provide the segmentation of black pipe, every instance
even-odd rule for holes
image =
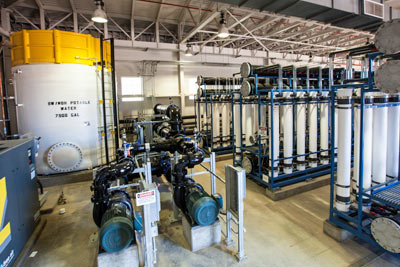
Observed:
[[[236,79],[236,84],[240,83],[238,78],[224,77],[204,77],[200,75],[197,78],[197,83],[200,85],[220,85],[224,86],[233,85],[233,84]]]
[[[364,78],[360,79],[348,79],[343,81],[344,85],[345,84],[356,82],[359,82],[364,83],[368,82],[368,78]]]
[[[182,119],[196,119],[196,116],[190,115],[188,116],[182,116]]]
[[[368,49],[368,51],[373,52],[376,48],[374,44],[370,44],[365,46],[353,48],[339,51],[336,51],[329,53],[329,57],[333,57],[335,55],[350,52],[356,52],[366,50]]]
[[[117,90],[116,86],[115,65],[115,53],[114,48],[115,50],[114,42],[114,38],[110,38],[111,50],[111,64],[112,86],[113,106],[113,116],[114,120],[115,144],[115,149],[116,151],[119,147],[119,131],[118,118],[117,97],[116,90]]]
[[[196,125],[196,122],[186,122],[182,123],[183,126],[194,125]]]
[[[109,162],[109,154],[108,147],[107,132],[107,128],[106,109],[105,88],[104,70],[103,51],[103,37],[101,34],[100,39],[100,50],[101,70],[101,80],[103,104],[103,120],[104,128],[103,126],[104,136],[105,149],[106,163],[108,166]]]
[[[5,130],[4,134],[6,140],[7,138],[11,131],[10,112],[9,109],[9,99],[8,94],[6,77],[5,68],[5,49],[3,49],[2,53],[1,72],[2,80],[2,84],[3,96],[5,97],[3,103],[0,104],[4,107],[3,109],[5,120]]]
[[[38,184],[40,190],[40,194],[43,194],[44,193],[43,186],[43,185],[39,179],[40,178],[35,179],[37,180],[37,184]]]

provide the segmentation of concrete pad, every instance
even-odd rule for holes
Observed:
[[[349,239],[353,237],[353,234],[344,229],[339,227],[332,223],[331,223],[328,219],[324,221],[323,226],[323,232],[335,240],[339,242],[342,242]]]
[[[197,251],[221,242],[221,227],[219,219],[212,224],[207,226],[203,226],[195,225],[197,226],[192,226],[186,217],[187,216],[182,216],[182,224],[184,236],[190,247],[191,251]]]
[[[312,190],[329,184],[330,182],[330,175],[323,175],[325,176],[318,177],[308,180],[300,182],[290,185],[277,189],[273,190],[266,188],[265,193],[266,196],[275,201],[276,201],[288,198],[292,196]]]
[[[139,266],[139,262],[138,249],[136,244],[132,245],[125,249],[121,251],[117,252],[107,252],[99,253],[97,259],[97,266],[100,267],[111,267],[115,266],[126,267],[137,267]]]
[[[45,226],[47,222],[47,220],[45,219],[39,218],[37,222],[37,225],[35,229],[22,250],[15,262],[13,266],[17,267],[24,266],[24,262],[25,260],[29,255],[32,249],[36,243]]]

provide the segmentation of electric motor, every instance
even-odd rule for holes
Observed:
[[[198,225],[205,226],[209,225],[215,222],[218,216],[219,212],[219,206],[216,200],[208,195],[204,190],[199,184],[193,184],[190,186],[186,187],[186,205],[187,213]]]
[[[108,208],[102,217],[100,230],[99,233],[99,238],[101,246],[105,251],[110,252],[116,252],[121,250],[129,246],[133,242],[134,238],[133,210],[128,193],[124,191],[117,191],[114,192]]]

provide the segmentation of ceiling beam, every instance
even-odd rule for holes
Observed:
[[[315,31],[315,33],[313,32],[308,36],[302,38],[297,41],[301,42],[307,41],[309,40],[317,37],[322,36],[326,34],[332,33],[335,29],[325,29],[323,30]],[[288,44],[285,44],[277,47],[274,49],[283,49],[292,45]]]
[[[282,32],[284,32],[298,26],[298,25],[302,23],[301,21],[296,21],[298,22],[295,22],[288,24],[281,28],[278,28],[266,33],[265,35],[268,36],[273,36]],[[239,49],[241,49],[249,45],[256,43],[256,41],[251,41],[239,46]]]
[[[216,11],[208,15],[208,17],[201,22],[188,33],[186,37],[181,40],[180,44],[182,44],[189,40],[192,37],[200,30],[210,23],[210,22],[214,20],[214,18],[218,16],[221,13]]]
[[[238,24],[243,22],[250,18],[253,14],[254,13],[250,13],[245,16],[243,16],[240,20],[235,22],[229,26],[228,25],[228,30],[229,30],[237,26]],[[214,35],[208,39],[201,45],[201,49],[208,43],[216,39],[218,35]]]
[[[249,29],[251,33],[252,33],[265,27],[279,19],[280,18],[277,18],[272,16],[267,18],[266,19],[255,26],[253,28]],[[222,45],[221,47],[224,47],[236,41],[237,40],[233,40],[228,42],[227,42]],[[248,35],[247,33],[246,35]]]
[[[184,8],[183,7],[178,18],[179,23],[184,23],[186,18],[187,12],[188,14],[188,9]],[[187,0],[185,4],[186,6],[190,6],[192,0]]]
[[[78,18],[76,6],[74,0],[69,0],[69,1],[71,8],[73,16],[73,22],[74,32],[78,32]]]
[[[4,6],[5,8],[9,8],[17,6],[25,1],[26,0],[5,0],[4,2]]]
[[[134,21],[135,15],[134,17],[136,2],[136,0],[132,0],[131,7],[130,24],[130,28],[131,32],[130,36],[131,40],[134,40],[135,38],[135,30]]]
[[[309,26],[305,26],[305,28],[299,31],[295,31],[287,34],[285,34],[282,36],[281,37],[282,40],[286,40],[293,37],[303,34],[304,34],[318,27],[318,25],[313,25]],[[273,42],[269,44],[267,45],[270,46],[271,46],[277,43],[278,42]]]
[[[159,21],[163,6],[164,0],[161,0],[159,6],[157,13],[156,19],[157,23]]]
[[[277,17],[279,17],[283,19],[295,20],[299,20],[301,18],[281,14],[277,14],[266,11],[259,11],[255,13],[257,14],[256,15],[261,17],[267,15],[273,15]],[[344,32],[350,32],[355,31],[352,29],[344,28],[337,26],[331,25],[323,22],[313,21],[313,23],[318,25],[322,27],[323,28],[327,27],[338,30],[342,30]],[[229,9],[231,9],[235,11],[239,11],[243,12],[245,10],[250,11],[255,9],[235,7],[233,6]],[[373,34],[365,32],[359,30],[358,29],[357,34],[366,34],[371,36],[371,37],[375,36]],[[307,20],[303,19],[305,23]]]
[[[39,27],[38,27],[30,20],[21,13],[16,9],[11,9],[20,16],[34,28],[38,30],[39,30]]]
[[[42,0],[35,0],[36,3],[39,9],[40,19],[40,28],[41,30],[45,30],[45,21],[44,6],[42,2],[40,1]]]
[[[252,36],[256,42],[257,42],[267,51],[269,51],[269,49],[265,46],[263,44],[259,39],[258,41],[258,38],[248,29],[234,16],[228,11],[226,12],[235,20],[239,23],[241,27],[245,29],[248,33],[248,34]]]

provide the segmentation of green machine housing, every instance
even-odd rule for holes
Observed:
[[[37,178],[35,168],[35,155],[36,149],[35,140],[31,138],[29,139],[23,139],[0,141],[0,238],[0,266],[4,267],[8,266],[12,266],[32,233],[39,218],[40,210],[40,206],[38,198],[38,193]]]

